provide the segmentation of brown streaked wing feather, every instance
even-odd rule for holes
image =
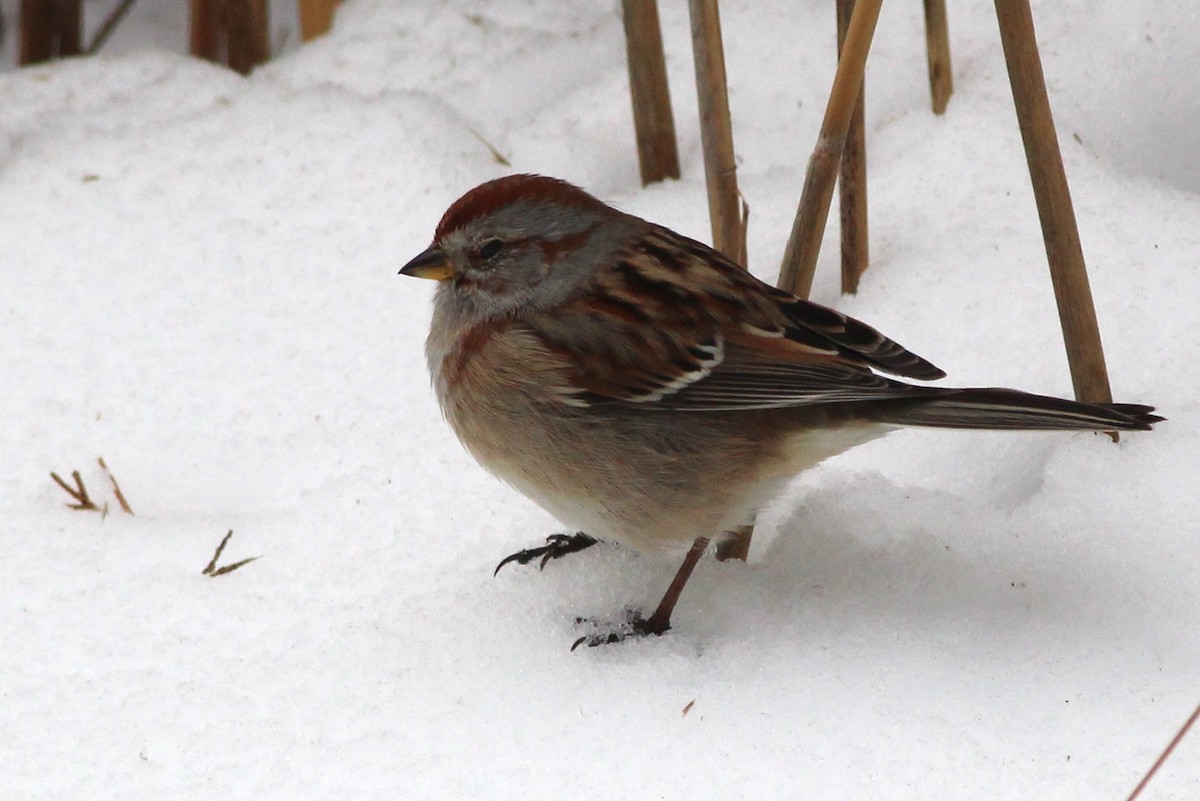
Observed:
[[[674,234],[656,227],[648,235],[637,239],[612,268],[597,274],[592,290],[528,321],[546,346],[570,364],[569,379],[578,391],[572,397],[578,403],[629,403],[640,407],[694,411],[773,408],[840,401],[874,400],[910,393],[907,385],[876,375],[869,369],[874,360],[838,341],[838,335],[878,346],[880,340],[905,351],[863,325],[811,303],[821,334],[808,326],[799,326],[781,307],[780,294],[725,259],[714,261],[711,250],[692,240],[673,241]]]
[[[846,356],[853,354],[871,366],[892,374],[926,381],[944,378],[946,373],[923,358],[913,353],[867,324],[823,306],[780,292],[779,306],[794,325],[827,340],[836,346],[840,354]]]
[[[693,304],[640,304],[631,302],[627,284],[623,290],[616,287],[602,295],[570,301],[556,308],[554,314],[532,317],[528,323],[549,349],[558,354],[570,365],[569,378],[579,389],[579,399],[603,399],[636,402],[654,402],[709,374],[723,358],[723,343],[714,326],[694,311]]]
[[[901,397],[932,390],[912,386],[882,376],[837,357],[817,357],[799,350],[769,349],[740,336],[737,341],[726,342],[724,362],[706,377],[663,399],[662,406],[683,411],[742,410],[795,407],[835,402],[873,401]]]
[[[932,380],[945,377],[944,372],[868,325],[824,306],[802,299],[764,283],[703,243],[684,237],[664,228],[655,226],[643,245],[651,254],[684,252],[688,255],[687,264],[677,267],[687,275],[708,285],[710,294],[730,297],[736,311],[742,311],[749,316],[741,321],[754,327],[769,321],[763,333],[779,335],[814,349],[838,354],[844,358],[897,375],[922,380]],[[745,309],[736,309],[739,303],[744,305]]]

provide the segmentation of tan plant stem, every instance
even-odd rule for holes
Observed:
[[[924,0],[924,7],[928,68],[933,113],[940,115],[944,113],[953,92],[953,84],[950,51],[948,25],[945,0]]]
[[[680,178],[680,168],[657,4],[656,0],[623,0],[622,5],[626,36],[628,67],[641,179],[644,185],[670,178]]]
[[[1077,400],[1099,403],[1112,402],[1112,397],[1098,325],[1071,199],[1048,98],[1028,0],[995,0],[995,6],[1018,119],[1038,211],[1075,394]]]
[[[881,6],[882,0],[858,0],[854,6],[817,143],[810,159],[800,202],[785,252],[778,285],[785,290],[802,297],[808,296],[830,206],[835,179],[862,81],[866,60]]]
[[[864,109],[865,85],[862,85],[857,95],[842,155],[839,183],[841,250],[841,292],[852,294],[856,292],[861,277],[869,265],[868,193]],[[838,53],[841,58],[855,0],[837,0]]]

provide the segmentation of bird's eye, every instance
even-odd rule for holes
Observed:
[[[500,253],[503,248],[503,242],[499,239],[494,238],[486,241],[480,246],[477,252],[478,258],[485,261],[490,260]]]

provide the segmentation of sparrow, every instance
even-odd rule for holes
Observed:
[[[942,379],[946,373],[861,321],[769,286],[711,247],[648,221],[617,210],[572,184],[549,177],[521,173],[486,182],[454,201],[437,225],[431,245],[401,268],[400,274],[437,281],[426,354],[436,398],[452,430],[480,464],[581,534],[551,536],[544,546],[517,552],[500,563],[544,561],[611,540],[645,551],[688,551],[682,565],[658,606],[647,618],[638,613],[575,642],[593,645],[668,631],[673,609],[705,547],[748,521],[796,475],[832,456],[906,426],[985,430],[1138,431],[1162,420],[1150,406],[1124,403],[1090,404],[1003,388],[956,388],[909,383]]]

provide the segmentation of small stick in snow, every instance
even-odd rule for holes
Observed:
[[[471,126],[467,126],[467,129],[476,139],[482,143],[489,152],[495,162],[503,166],[511,167],[511,162],[477,130]]]
[[[1200,717],[1200,705],[1198,705],[1143,778],[1128,797],[1126,801],[1134,801],[1177,746]]]
[[[202,575],[206,575],[212,577],[216,577],[233,571],[244,565],[261,558],[260,556],[250,557],[220,568],[216,567],[225,547],[231,538],[233,533],[231,528],[217,547],[212,558],[206,567],[202,571]]]
[[[102,457],[97,460],[99,465],[111,482],[114,494],[122,510],[131,516],[135,514],[127,501],[115,478]]]
[[[77,487],[72,488],[56,473],[52,471],[50,475],[55,482],[75,500],[75,502],[65,504],[70,508],[78,510],[99,511],[100,509],[90,498],[78,470],[72,471],[71,475]]]

